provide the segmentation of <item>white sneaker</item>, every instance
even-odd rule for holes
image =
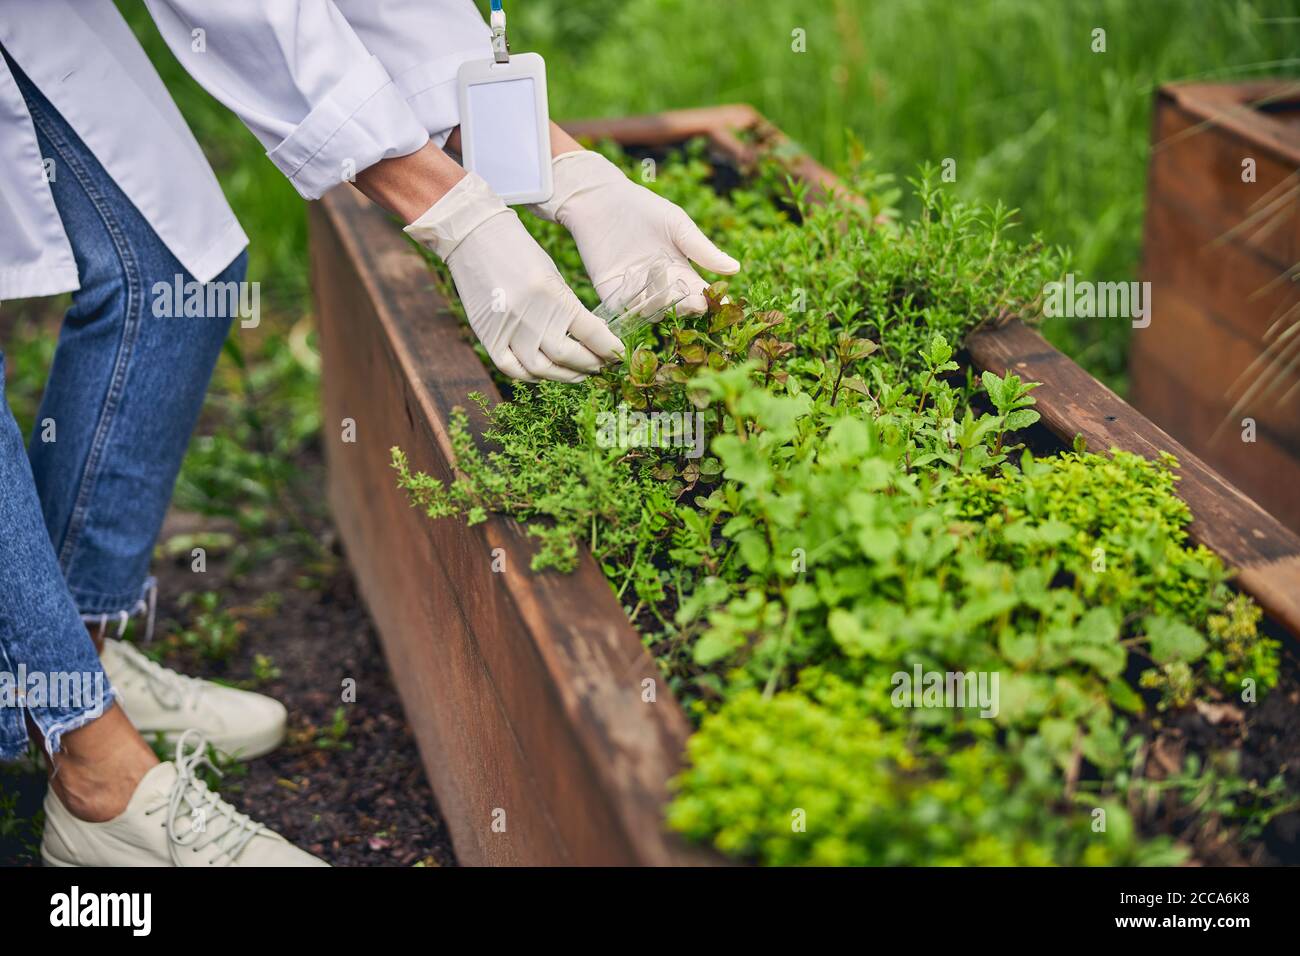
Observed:
[[[281,703],[264,695],[227,687],[208,681],[179,674],[152,661],[130,644],[109,638],[104,641],[101,662],[124,711],[137,730],[148,740],[160,732],[169,743],[177,743],[184,732],[192,728],[200,731],[215,748],[228,755],[242,759],[259,757],[277,748],[285,738],[287,711]]]
[[[93,866],[166,866],[317,867],[329,864],[299,849],[225,802],[196,776],[199,767],[207,764],[205,742],[195,731],[178,741],[176,761],[158,764],[143,777],[124,812],[112,820],[96,823],[74,818],[51,787],[44,801],[45,821],[41,855],[47,865],[72,867]],[[187,743],[198,748],[187,751]]]

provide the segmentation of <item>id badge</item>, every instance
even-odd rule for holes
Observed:
[[[537,203],[549,199],[553,192],[549,117],[544,59],[532,52],[511,55],[506,63],[489,60],[464,62],[457,75],[461,128],[461,149],[464,168],[480,175],[507,204]]]

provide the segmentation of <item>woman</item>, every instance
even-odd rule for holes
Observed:
[[[322,865],[211,793],[197,776],[206,738],[236,756],[253,757],[274,748],[284,736],[285,710],[274,700],[168,672],[107,633],[137,615],[152,617],[154,595],[147,564],[231,314],[220,306],[239,297],[208,297],[216,311],[175,317],[152,300],[155,284],[243,282],[247,241],[178,112],[111,0],[10,0],[0,10],[0,160],[17,173],[0,181],[0,300],[73,291],[38,419],[40,424],[27,451],[6,404],[0,403],[0,691],[0,759],[24,754],[31,733],[41,744],[51,770],[42,856],[56,865]],[[490,56],[490,32],[469,0],[303,0],[299,2],[146,0],[165,41],[191,74],[248,125],[301,195],[312,200],[346,179],[397,216],[448,264],[475,331],[502,372],[519,379],[577,381],[617,355],[621,344],[576,298],[512,211],[441,149],[458,128],[455,75],[461,62]],[[687,260],[724,274],[738,269],[677,207],[627,180],[615,167],[553,129],[554,196],[530,210],[570,229],[597,290],[607,295],[637,263],[666,255],[691,294],[681,308],[702,310],[704,285]],[[176,744],[176,760],[160,763],[140,735],[162,733]]]

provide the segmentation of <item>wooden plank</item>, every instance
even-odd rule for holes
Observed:
[[[977,366],[1003,375],[1012,370],[1022,378],[1043,383],[1034,393],[1044,424],[1066,444],[1081,434],[1091,450],[1104,452],[1114,447],[1155,459],[1163,451],[1176,456],[1180,463],[1178,494],[1187,502],[1194,518],[1189,531],[1193,539],[1218,553],[1229,566],[1239,570],[1238,584],[1258,600],[1263,608],[1293,634],[1300,635],[1300,538],[1192,453],[1045,340],[1038,332],[1015,320],[997,328],[977,332],[968,339],[967,348]]]
[[[743,170],[752,164],[757,154],[757,147],[741,138],[746,135],[770,149],[785,152],[795,177],[813,185],[811,196],[816,197],[830,190],[844,190],[844,184],[835,174],[817,162],[804,150],[795,148],[786,135],[748,104],[730,104],[719,106],[671,111],[646,115],[565,121],[560,124],[575,138],[595,141],[607,139],[632,147],[659,147],[677,145],[698,135],[707,138],[715,148]]]
[[[689,725],[594,563],[585,555],[575,575],[533,574],[527,569],[532,546],[515,523],[498,518],[472,529],[453,521],[431,522],[409,508],[387,464],[389,446],[402,445],[416,467],[445,478],[450,475],[449,415],[474,390],[498,397],[490,379],[434,288],[431,273],[383,213],[350,189],[331,192],[312,212],[313,270],[322,340],[331,501],[365,600],[375,620],[459,855],[467,863],[665,864],[710,859],[663,833],[661,818],[667,780],[678,768]],[[344,443],[339,424],[344,417],[356,421],[356,443]],[[642,702],[644,679],[657,680],[657,703]],[[492,830],[493,810],[506,810],[506,833]],[[493,549],[505,559],[505,574],[492,572]]]
[[[1267,345],[1287,323],[1299,320],[1300,289],[1283,275],[1300,258],[1300,130],[1258,110],[1260,103],[1300,100],[1300,82],[1265,82],[1242,84],[1193,84],[1163,88],[1157,97],[1145,227],[1142,278],[1152,283],[1153,321],[1149,328],[1135,332],[1129,359],[1133,403],[1241,486],[1294,530],[1300,530],[1293,483],[1300,470],[1300,392],[1282,401],[1298,379],[1289,373],[1267,400],[1256,397],[1233,417],[1232,427],[1215,434],[1244,393],[1243,372],[1253,377]],[[1261,436],[1253,446],[1240,443],[1239,422],[1246,415],[1255,419]],[[1243,182],[1241,162],[1248,156],[1256,161],[1257,182]]]
[[[575,138],[594,140],[610,139],[624,146],[648,147],[677,145],[695,136],[706,135],[722,130],[733,132],[752,128],[762,121],[761,115],[749,104],[728,104],[701,108],[670,111],[646,115],[570,120],[563,121],[560,125]]]
[[[1180,293],[1166,288],[1156,311],[1156,317],[1148,328],[1134,331],[1131,385],[1133,405],[1156,420],[1145,403],[1158,381],[1173,389],[1172,399],[1205,409],[1204,434],[1196,433],[1196,440],[1208,440],[1214,432],[1230,425],[1239,426],[1243,417],[1252,416],[1261,432],[1267,434],[1300,463],[1300,390],[1283,404],[1282,399],[1290,387],[1300,388],[1300,377],[1280,370],[1269,381],[1278,383],[1279,390],[1266,395],[1258,391],[1242,405],[1241,411],[1228,418],[1245,390],[1244,381],[1255,381],[1255,372],[1245,375],[1261,352],[1260,347],[1237,336],[1230,327],[1218,321]],[[1191,432],[1179,433],[1165,426],[1191,444]],[[1165,378],[1149,375],[1152,369],[1164,373]]]
[[[357,264],[327,219],[330,200],[311,207],[312,269],[320,330],[324,391],[329,497],[335,519],[371,614],[461,861],[468,864],[511,863],[522,857],[560,851],[543,819],[517,819],[517,836],[525,844],[517,855],[508,842],[492,846],[478,825],[499,803],[522,803],[525,796],[517,787],[528,779],[524,758],[512,741],[505,715],[445,578],[430,550],[431,544],[390,492],[391,477],[378,473],[386,456],[385,441],[401,442],[423,467],[435,443],[410,413],[408,387],[379,335],[380,323]],[[398,639],[429,620],[441,622],[425,655],[418,644]],[[407,413],[389,417],[390,430],[381,431],[370,408],[395,406]],[[356,445],[340,442],[340,423],[349,417],[361,425]],[[465,725],[482,729],[481,733],[464,733]]]
[[[1153,321],[1149,327],[1133,333],[1130,348],[1130,400],[1134,406],[1188,446],[1290,528],[1300,531],[1300,498],[1294,490],[1300,483],[1300,391],[1289,393],[1300,381],[1296,374],[1279,374],[1267,396],[1257,392],[1236,411],[1249,383],[1259,380],[1264,331],[1300,297],[1288,284],[1254,303],[1246,300],[1261,278],[1255,260],[1228,246],[1193,256],[1166,238],[1171,234],[1160,224],[1162,207],[1178,225],[1188,225],[1183,214],[1154,199],[1146,242],[1148,249],[1143,277],[1152,281]],[[1248,416],[1257,423],[1257,443],[1243,446],[1240,439],[1241,420]]]
[[[1290,167],[1300,166],[1300,129],[1278,121],[1262,108],[1268,105],[1293,104],[1300,102],[1300,80],[1261,80],[1227,84],[1217,83],[1190,83],[1168,84],[1160,88],[1158,95],[1161,99],[1174,103],[1206,126],[1213,126],[1227,131],[1240,140],[1256,145],[1268,156]]]

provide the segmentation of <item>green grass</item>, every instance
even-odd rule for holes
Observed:
[[[1158,84],[1179,79],[1238,79],[1269,75],[1300,76],[1300,24],[1273,21],[1293,11],[1287,0],[829,0],[715,0],[517,0],[508,7],[514,49],[536,49],[549,59],[551,111],[557,117],[624,114],[734,101],[750,101],[828,165],[845,161],[854,137],[870,149],[882,170],[907,177],[922,163],[956,159],[956,189],[963,197],[1018,207],[1026,230],[1073,249],[1076,271],[1107,281],[1134,277],[1140,253],[1151,102]],[[164,48],[140,4],[121,3],[213,163],[252,244],[251,274],[272,301],[291,309],[308,310],[303,204],[240,123],[195,84]],[[1128,329],[1123,323],[1055,321],[1047,332],[1093,372],[1122,390]],[[1106,30],[1106,53],[1091,52],[1093,29]],[[806,53],[792,51],[795,29],[805,30]]]
[[[735,101],[750,102],[828,165],[844,161],[854,135],[872,152],[882,170],[906,177],[925,161],[957,160],[957,191],[963,198],[1003,202],[1019,210],[1026,230],[1073,249],[1076,270],[1106,281],[1132,278],[1139,262],[1151,102],[1159,83],[1186,78],[1236,79],[1300,73],[1300,23],[1266,22],[1295,11],[1287,0],[830,0],[813,4],[799,0],[604,0],[579,4],[555,0],[528,0],[508,7],[514,48],[539,50],[548,58],[553,116],[612,115]],[[1127,331],[1124,323],[1058,324],[1048,332],[1095,373],[1122,387]],[[1106,30],[1106,53],[1092,53],[1092,29]],[[792,52],[792,30],[805,30],[807,53]]]

